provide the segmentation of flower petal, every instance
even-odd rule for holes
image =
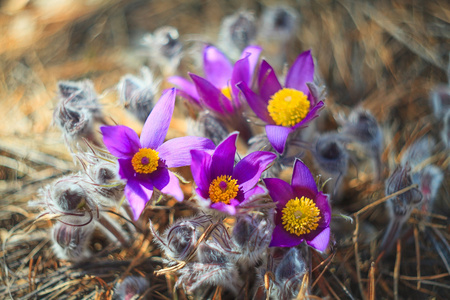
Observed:
[[[194,74],[189,74],[195,85],[199,94],[200,98],[200,103],[210,109],[220,114],[233,113],[233,107],[229,99],[223,95],[221,91],[207,80],[201,77]]]
[[[222,175],[233,175],[233,168],[235,160],[236,146],[236,141],[238,136],[237,132],[231,134],[223,141],[217,146],[212,156],[211,167],[211,178],[212,180]]]
[[[228,205],[222,202],[213,203],[210,207],[213,209],[221,211],[230,215],[235,215],[236,213],[236,207],[239,203],[237,200],[233,199],[231,201],[230,199],[230,204]]]
[[[190,152],[192,150],[210,150],[216,148],[213,142],[207,138],[186,136],[172,139],[166,142],[156,149],[157,152],[159,152],[159,156],[165,163],[169,168],[176,167],[187,166],[191,164],[192,158]]]
[[[251,90],[246,83],[242,82],[241,82],[237,84],[237,86],[242,92],[246,100],[250,107],[260,119],[267,123],[272,124],[274,124],[274,122],[272,118],[271,118],[267,109],[267,102],[263,101],[263,99],[258,95]]]
[[[308,126],[307,125],[307,124],[319,116],[319,112],[323,107],[325,102],[321,101],[315,106],[314,106],[302,121],[296,124],[291,128],[295,129],[293,130]]]
[[[213,46],[206,46],[203,53],[203,60],[204,68],[206,79],[210,82],[216,87],[220,89],[227,86],[232,74],[233,68],[231,64],[225,55],[219,50]]]
[[[268,103],[272,95],[273,95],[282,88],[282,87],[278,80],[275,72],[271,66],[264,60],[263,60],[261,64],[258,76],[258,80],[259,94],[265,103]]]
[[[250,84],[251,76],[250,78],[249,66],[249,62],[248,57],[244,57],[236,62],[234,66],[230,82],[232,93],[234,97],[234,99],[237,103],[236,107],[240,107],[241,104],[239,98],[239,89],[235,86],[240,82],[245,82],[246,84]]]
[[[256,185],[260,178],[262,173],[276,158],[276,154],[270,152],[256,151],[251,153],[238,162],[234,168],[232,177],[237,180],[240,190],[245,193]]]
[[[295,198],[292,188],[289,184],[282,180],[277,178],[267,178],[263,180],[265,184],[274,203],[276,201],[276,207],[277,213],[275,216],[275,224],[281,224],[281,213],[282,209],[286,206],[286,203],[290,200]]]
[[[303,236],[299,236],[290,233],[285,230],[282,224],[277,224],[274,229],[272,235],[272,239],[269,245],[269,247],[293,247],[298,245],[303,242],[304,239]]]
[[[272,146],[277,152],[281,154],[284,152],[286,141],[288,137],[288,136],[293,130],[292,128],[275,125],[266,125],[266,134],[268,139]]]
[[[328,196],[329,195],[324,194],[321,192],[319,192],[316,197],[315,202],[316,206],[317,206],[321,213],[321,219],[319,223],[319,227],[325,227],[329,226],[331,219],[332,214],[331,211],[331,207],[329,203]]]
[[[158,167],[155,171],[150,174],[141,177],[144,177],[140,180],[143,181],[140,183],[144,185],[148,182],[150,182],[153,186],[159,190],[161,190],[169,184],[170,180],[169,170],[165,167]]]
[[[330,228],[328,227],[324,229],[311,240],[309,240],[305,237],[306,240],[308,245],[312,247],[321,252],[325,251],[328,245],[330,238]]]
[[[168,172],[170,178],[168,184],[163,188],[161,190],[162,193],[170,195],[180,202],[184,200],[184,195],[182,190],[181,189],[178,178],[171,172]]]
[[[318,192],[317,187],[314,178],[309,169],[300,159],[296,159],[294,165],[291,185],[295,188],[300,188],[310,190],[315,196]]]
[[[161,97],[151,112],[146,121],[142,130],[140,139],[142,147],[147,148],[156,149],[163,143],[167,133],[169,127],[173,112],[175,104],[176,92],[175,88],[173,88],[168,90],[164,91]]]
[[[211,155],[204,151],[196,150],[191,150],[190,152],[192,159],[191,167],[191,171],[193,178],[195,182],[198,187],[197,192],[202,197],[206,199],[209,198],[209,186],[212,180],[210,172],[211,164]]]
[[[262,49],[260,46],[256,46],[252,45],[254,46],[249,46],[247,47],[242,51],[241,58],[248,57],[249,65],[249,76],[250,80],[252,79],[256,66],[259,60],[259,57],[262,51]],[[246,84],[251,85],[251,81]]]
[[[131,158],[128,158],[124,159],[118,159],[119,169],[118,173],[121,179],[131,180],[135,179],[135,175],[136,173],[133,167],[131,162]]]
[[[125,196],[129,203],[133,213],[134,221],[138,219],[144,209],[147,202],[152,198],[153,190],[145,187],[141,185],[137,181],[133,180],[129,180],[126,185],[124,191]]]
[[[185,98],[187,98],[195,103],[195,104],[200,105],[199,100],[199,96],[196,88],[194,84],[191,82],[182,77],[178,76],[171,76],[166,80],[170,83],[176,86],[177,88],[177,93],[181,96]]]
[[[309,91],[308,87],[306,85],[307,82],[314,82],[314,64],[313,59],[311,54],[311,50],[309,50],[304,52],[299,55],[294,63],[289,70],[286,79],[286,87],[295,89],[301,91],[307,95],[308,95]]]
[[[140,147],[140,143],[139,138],[136,132],[130,128],[126,126],[120,125],[115,126],[101,126],[100,129],[102,133],[103,137],[103,141],[105,145],[110,153],[118,158],[124,159],[127,158],[131,158],[138,152]]]

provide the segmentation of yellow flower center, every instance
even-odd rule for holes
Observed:
[[[239,189],[239,185],[237,185],[237,180],[229,176],[223,175],[218,177],[212,181],[209,187],[209,197],[213,203],[222,202],[226,204],[230,204],[230,200],[236,197]]]
[[[282,211],[282,223],[287,231],[298,236],[309,233],[314,230],[318,227],[318,222],[321,220],[320,211],[312,200],[303,196],[301,199],[296,198],[288,201],[285,207]]]
[[[232,99],[231,92],[232,92],[230,87],[228,85],[226,86],[225,87],[221,89],[222,94],[226,96],[227,98],[231,100]]]
[[[270,115],[276,124],[287,127],[293,126],[303,120],[306,116],[310,109],[310,103],[307,98],[307,95],[300,91],[293,89],[287,88],[283,88],[274,94],[269,101],[267,109]]]
[[[159,153],[154,150],[155,149],[146,148],[142,148],[133,156],[132,161],[132,165],[134,169],[137,173],[148,174],[152,173],[153,172],[157,169],[159,161]]]

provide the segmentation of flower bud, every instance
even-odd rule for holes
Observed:
[[[409,218],[413,209],[422,203],[422,193],[417,188],[413,188],[401,194],[389,199],[386,203],[390,218],[388,227],[383,238],[380,248],[386,251],[389,251],[400,236],[403,225]],[[397,166],[395,169],[386,181],[385,186],[385,192],[386,196],[390,195],[403,189],[413,184],[410,174],[410,168],[408,164],[405,166]]]
[[[207,111],[203,111],[199,113],[199,114],[193,126],[187,127],[192,129],[189,134],[196,136],[206,137],[207,138],[214,142],[215,145],[217,145],[225,139],[229,135],[229,131],[223,121]]]
[[[301,284],[304,276],[308,270],[304,259],[299,249],[295,248],[291,248],[284,256],[280,262],[277,266],[274,273],[275,277],[275,283],[272,290],[272,296],[276,299],[290,299],[295,297],[298,293],[301,287]]]
[[[222,21],[220,29],[218,45],[230,57],[235,60],[238,59],[243,49],[249,45],[255,40],[257,31],[255,18],[252,12],[246,11],[238,11],[232,15],[225,17]]]
[[[94,230],[94,226],[93,223],[83,226],[76,225],[77,219],[73,218],[69,221],[75,225],[71,225],[66,223],[58,222],[54,225],[51,235],[52,239],[53,247],[56,256],[60,259],[75,261],[80,261],[89,258],[91,254],[88,248],[88,244]]]
[[[236,295],[240,288],[238,271],[236,266],[229,261],[226,253],[218,243],[209,241],[199,245],[197,255],[200,262],[188,264],[185,268],[181,269],[179,279],[176,285],[183,284],[189,291],[193,291],[202,286],[220,286],[230,291]]]
[[[154,99],[158,90],[160,80],[155,80],[149,68],[143,67],[141,70],[141,78],[128,74],[122,77],[118,85],[118,89],[120,97],[120,101],[125,107],[128,110],[142,122],[144,123],[154,106]]]
[[[202,215],[186,220],[181,219],[177,221],[169,228],[165,232],[162,237],[157,233],[150,222],[150,228],[154,236],[154,240],[170,259],[178,260],[182,261],[186,260],[193,250],[196,243],[200,235],[199,228],[205,228],[206,224],[211,224],[211,219],[207,216]]]
[[[269,217],[263,217],[246,215],[239,218],[234,227],[232,233],[232,240],[236,247],[233,257],[237,265],[246,267],[248,268],[256,265],[256,264],[262,257],[270,243],[274,225]]]
[[[84,109],[88,110],[92,114],[94,118],[98,119],[102,119],[102,114],[100,105],[98,102],[98,96],[94,88],[92,81],[87,79],[80,81],[59,81],[58,86],[60,102],[65,102],[65,104],[77,110]]]
[[[146,290],[150,287],[148,279],[138,276],[127,276],[124,280],[118,283],[115,288],[115,295],[114,299],[121,300],[134,300],[141,299],[140,297],[144,294]],[[146,299],[148,298],[143,298]]]
[[[164,26],[155,30],[153,34],[149,34],[144,37],[141,43],[148,48],[150,57],[152,62],[158,65],[164,75],[173,75],[178,67],[182,56],[182,44],[179,38],[179,34],[177,29],[171,26]]]
[[[373,160],[374,164],[374,169],[376,173],[376,178],[380,179],[381,173],[381,155],[383,144],[383,137],[382,132],[375,117],[368,110],[360,109],[355,109],[350,114],[348,120],[343,127],[342,134],[351,140],[360,144]]]

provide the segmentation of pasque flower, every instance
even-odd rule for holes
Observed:
[[[329,243],[330,233],[329,225],[331,217],[331,210],[328,200],[328,196],[318,190],[314,178],[306,165],[300,160],[295,160],[291,184],[277,178],[271,178],[263,179],[271,197],[276,204],[275,227],[270,245],[272,247],[292,247],[300,244],[305,240],[310,246],[320,251],[324,251]]]
[[[283,153],[288,135],[292,132],[307,125],[311,121],[318,116],[318,112],[325,105],[310,90],[307,84],[313,83],[314,77],[314,65],[310,50],[300,54],[289,70],[286,79],[285,88],[280,84],[273,69],[266,61],[262,61],[259,71],[257,83],[257,93],[251,90],[247,82],[241,82],[236,85],[243,93],[249,105],[258,117],[267,123],[266,128],[266,132],[268,139],[275,150],[280,153]]]
[[[126,180],[125,195],[131,207],[136,220],[143,210],[145,205],[151,197],[155,188],[166,194],[171,195],[179,201],[183,201],[183,194],[176,176],[167,169],[170,168],[190,165],[191,159],[190,150],[195,149],[199,150],[214,149],[214,145],[209,139],[198,137],[185,137],[175,138],[163,143],[169,127],[175,104],[176,90],[173,88],[164,92],[145,122],[140,138],[135,131],[128,127],[122,125],[101,127],[104,143],[110,153],[118,158],[120,177]]]
[[[203,61],[205,78],[199,76],[194,74],[189,74],[193,83],[181,77],[177,76],[170,77],[168,81],[178,87],[180,95],[199,107],[206,108],[221,115],[233,114],[240,109],[242,104],[238,98],[239,91],[236,86],[238,82],[245,82],[248,86],[251,82],[254,70],[258,61],[261,48],[257,46],[249,46],[244,49],[240,58],[233,66],[227,58],[220,50],[210,45],[205,47],[203,54]]]
[[[257,184],[263,171],[273,162],[276,157],[275,153],[259,151],[254,152],[246,156],[235,165],[236,141],[239,133],[234,133],[219,144],[211,155],[210,152],[198,150],[191,150],[192,160],[191,169],[194,180],[197,186],[196,192],[201,202],[209,207],[232,215],[236,214],[237,206],[252,196],[256,194],[264,193],[264,189]]]

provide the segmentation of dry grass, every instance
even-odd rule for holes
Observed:
[[[153,270],[162,268],[159,252],[150,241],[148,229],[137,234],[134,244],[126,249],[108,243],[97,233],[92,245],[96,261],[82,264],[72,264],[57,260],[50,249],[48,230],[51,226],[51,220],[35,220],[38,214],[27,206],[28,201],[36,198],[38,189],[55,178],[77,169],[57,129],[51,126],[52,111],[55,104],[56,82],[61,79],[91,78],[99,92],[113,87],[126,72],[135,72],[146,59],[139,58],[132,46],[137,33],[169,24],[179,28],[181,34],[199,34],[192,37],[214,42],[221,18],[244,6],[258,12],[271,1],[256,2],[250,1],[103,1],[16,1],[2,1],[0,15],[0,185],[1,295],[7,299],[77,299],[81,297],[92,299],[110,299],[114,284],[129,274],[147,274],[152,284],[147,294],[156,299],[188,299],[182,290],[173,292],[174,275],[154,276]],[[290,63],[302,49],[311,48],[329,92],[322,129],[335,129],[334,115],[349,112],[352,107],[362,106],[371,110],[385,130],[386,146],[383,156],[384,179],[404,148],[426,133],[438,138],[439,126],[433,118],[428,99],[430,89],[447,81],[446,74],[449,53],[450,5],[445,1],[383,1],[316,0],[290,2],[302,15],[301,27],[288,55]],[[384,197],[383,183],[371,183],[369,175],[362,170],[351,170],[345,181],[345,200],[338,208],[355,217],[355,224],[342,226],[335,234],[337,243],[326,258],[313,254],[312,294],[333,299],[446,299],[450,288],[450,250],[448,178],[439,194],[438,213],[427,219],[418,211],[410,219],[411,233],[398,243],[394,254],[378,254],[376,250],[387,221],[384,206],[375,201]],[[170,203],[166,207],[146,211],[147,216],[162,228],[178,217],[190,213],[188,206]],[[108,92],[101,100],[106,115],[116,122],[139,129],[140,124],[118,107],[115,93]],[[432,159],[448,174],[448,152],[438,152]],[[171,136],[183,135],[184,121],[180,112],[172,125]]]

